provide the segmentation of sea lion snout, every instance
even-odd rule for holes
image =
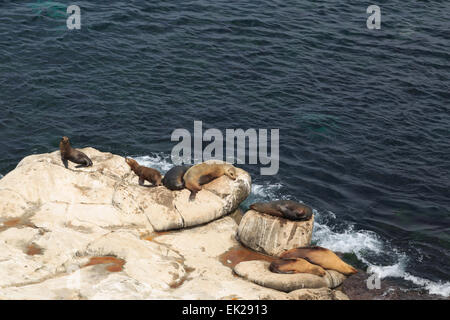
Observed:
[[[225,172],[225,176],[226,175],[233,180],[236,180],[236,171],[234,167],[232,167],[228,168]]]
[[[301,209],[296,209],[294,210],[294,214],[299,218],[304,218],[307,213],[303,208],[299,208]]]

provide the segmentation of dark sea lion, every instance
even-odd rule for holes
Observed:
[[[292,220],[297,221],[309,220],[312,215],[312,209],[308,206],[289,200],[279,200],[277,201],[272,201],[264,203],[263,202],[255,203],[250,206],[251,209],[259,212]]]
[[[299,258],[295,259],[279,259],[272,262],[269,267],[269,271],[276,273],[288,274],[303,273],[308,273],[313,274],[319,276],[323,276],[327,273],[322,267],[312,264],[304,259]]]
[[[335,253],[328,249],[322,247],[316,246],[311,247],[302,247],[289,250],[281,254],[281,259],[302,258],[309,262],[320,266],[325,269],[335,270],[345,275],[350,275],[358,272],[357,270],[340,259]]]
[[[162,179],[162,177],[159,171],[155,169],[139,165],[134,159],[129,158],[125,158],[126,163],[130,166],[131,170],[139,177],[139,185],[143,186],[144,185],[144,181],[147,181],[151,183],[155,186],[162,186],[161,177]]]
[[[82,152],[71,147],[70,142],[68,137],[63,136],[61,140],[59,145],[61,157],[61,159],[65,167],[68,168],[68,161],[75,162],[73,163],[80,164],[75,168],[84,167],[88,167],[93,165],[92,161],[87,155]]]
[[[184,188],[185,187],[183,177],[186,172],[191,166],[192,165],[181,165],[179,166],[175,166],[168,171],[164,176],[162,180],[163,185],[167,188],[171,190],[180,190]]]
[[[201,185],[208,183],[213,180],[223,175],[225,175],[234,180],[236,179],[236,169],[233,165],[226,163],[200,163],[189,168],[184,175],[185,187],[191,191],[190,199],[191,201],[195,199],[196,193],[202,189]]]

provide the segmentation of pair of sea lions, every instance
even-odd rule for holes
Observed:
[[[187,187],[191,192],[190,199],[191,201],[195,199],[196,193],[202,189],[201,185],[208,183],[217,178],[223,175],[225,175],[234,180],[236,179],[236,172],[235,167],[230,164],[224,163],[201,163],[193,166],[189,165],[175,166],[167,172],[163,179],[164,186],[171,190],[180,190]]]
[[[77,164],[76,168],[83,167],[88,167],[93,165],[92,161],[87,155],[80,151],[71,147],[70,142],[68,137],[63,136],[61,140],[59,145],[61,157],[61,159],[65,167],[68,168],[68,160]]]
[[[295,221],[302,221],[309,220],[312,216],[313,213],[310,207],[300,203],[290,200],[278,200],[262,203],[264,202],[255,203],[250,206],[251,209],[259,212],[264,213],[275,216],[284,218]]]
[[[317,246],[311,247],[301,247],[289,250],[280,255],[280,259],[273,261],[269,267],[270,271],[277,273],[309,273],[324,277],[326,269],[337,271],[348,276],[358,272],[357,270],[343,261],[331,250]]]

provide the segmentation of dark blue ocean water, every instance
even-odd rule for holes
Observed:
[[[171,134],[176,127],[193,131],[193,120],[203,121],[204,128],[280,129],[280,170],[277,176],[259,176],[259,166],[243,165],[254,177],[253,195],[243,204],[244,209],[254,200],[283,198],[304,201],[318,211],[314,242],[337,251],[352,252],[372,271],[384,277],[400,278],[431,293],[450,295],[450,42],[450,1],[377,1],[382,13],[381,30],[367,30],[366,23],[368,2],[356,1],[249,0],[157,1],[58,1],[60,5],[78,4],[81,8],[82,30],[67,31],[65,18],[60,16],[44,1],[4,1],[0,1],[0,174],[6,175],[25,155],[56,151],[61,135],[69,135],[75,147],[92,146],[101,150],[135,157],[164,171],[170,166]]]

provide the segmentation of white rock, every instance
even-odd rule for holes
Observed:
[[[297,300],[349,300],[348,296],[341,291],[337,290],[332,290],[328,288],[321,288],[317,289],[300,289],[293,291],[288,294],[292,299]]]
[[[314,221],[314,215],[308,221],[293,221],[258,212],[253,210],[248,210],[244,215],[239,225],[238,234],[238,238],[245,246],[257,251],[273,256],[279,256],[284,252],[291,249],[304,246],[309,246],[311,241]]]

